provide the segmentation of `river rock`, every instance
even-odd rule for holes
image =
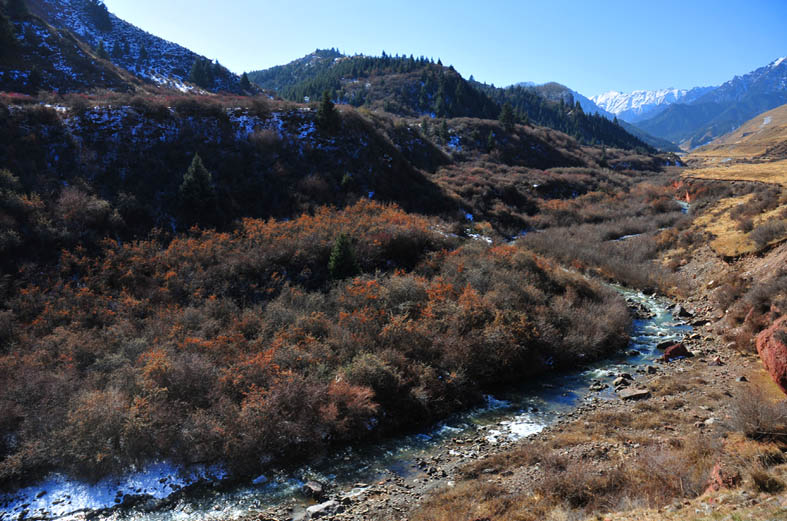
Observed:
[[[631,380],[623,377],[624,376],[620,376],[613,381],[613,386],[617,388],[618,387],[626,387],[630,385],[631,384]]]
[[[680,358],[687,358],[692,356],[692,355],[682,342],[671,346],[666,349],[662,359],[667,362]]]
[[[657,349],[662,350],[664,350],[671,346],[676,344],[676,340],[665,340],[667,341],[663,341],[658,344],[657,345]]]
[[[787,336],[783,331],[787,330],[787,315],[773,323],[770,327],[759,334],[756,339],[756,347],[762,361],[766,369],[783,392],[787,393],[787,346],[784,341]]]
[[[320,504],[311,506],[306,509],[306,519],[316,519],[324,516],[328,516],[340,513],[343,509],[342,505],[338,502],[334,500],[330,500]]]
[[[304,495],[317,499],[321,499],[325,494],[324,486],[320,483],[316,481],[309,481],[303,485],[301,489]]]
[[[694,315],[686,309],[680,304],[676,304],[671,311],[674,316],[682,318],[690,318]]]
[[[646,399],[650,397],[650,393],[647,389],[629,388],[625,388],[627,389],[620,390],[618,394],[622,400],[635,400]]]

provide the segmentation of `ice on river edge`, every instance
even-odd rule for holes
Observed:
[[[144,495],[154,499],[164,499],[177,490],[201,480],[220,480],[226,477],[226,471],[218,466],[205,467],[200,466],[185,470],[168,463],[155,463],[146,467],[141,471],[118,477],[107,478],[93,484],[71,479],[61,474],[53,474],[47,479],[32,486],[18,490],[12,497],[0,495],[0,519],[19,519],[24,511],[28,511],[25,517],[38,517],[70,519],[78,512],[98,510],[115,507],[125,495]]]

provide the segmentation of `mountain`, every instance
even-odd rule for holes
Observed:
[[[520,121],[527,121],[567,133],[585,143],[625,148],[648,147],[648,145],[601,115],[587,114],[582,109],[575,111],[570,90],[560,84],[550,84],[537,88],[516,86],[503,89],[464,79],[454,68],[422,57],[391,56],[384,54],[380,57],[342,55],[334,50],[318,50],[313,53],[286,65],[248,73],[249,78],[263,88],[274,90],[283,98],[295,101],[315,100],[326,91],[330,92],[333,99],[341,103],[383,111],[405,117],[420,117],[496,119],[505,103],[510,103]]]
[[[686,149],[691,149],[708,143],[718,137],[734,130],[746,121],[761,113],[787,103],[787,59],[779,58],[768,65],[757,69],[743,76],[738,76],[711,91],[688,103],[676,103],[654,117],[637,123],[638,127],[650,134],[667,139],[679,144]]]
[[[607,111],[630,123],[634,123],[654,116],[664,110],[670,105],[678,102],[689,103],[714,89],[714,87],[698,87],[691,89],[677,89],[671,88],[651,91],[639,90],[626,94],[616,91],[612,91],[591,97],[590,100],[602,109]]]
[[[739,161],[764,160],[778,160],[787,159],[787,103],[777,108],[760,114],[748,121],[732,132],[718,138],[706,145],[696,149],[689,156],[689,160],[702,160],[707,163],[729,163]]]
[[[166,87],[175,88],[184,91],[191,87],[186,82],[193,82],[192,72],[196,63],[208,72],[195,82],[207,91],[224,91],[241,93],[240,78],[221,66],[181,46],[150,34],[110,13],[100,0],[26,0],[29,10],[58,30],[68,30],[95,50],[103,47],[112,63],[127,70],[138,77]]]
[[[288,87],[307,80],[314,77],[318,74],[326,71],[337,61],[347,57],[334,49],[317,49],[315,52],[284,65],[275,66],[268,69],[248,72],[250,81],[265,89],[280,92]]]
[[[132,91],[138,88],[142,82],[126,70],[115,66],[107,60],[100,59],[92,48],[68,31],[56,29],[35,15],[16,13],[13,19],[9,19],[0,10],[0,31],[3,35],[3,44],[0,48],[0,90],[33,94],[41,90],[56,90],[62,92],[88,91],[98,87],[121,91]]]
[[[538,85],[532,82],[521,82],[512,86],[528,88],[540,96],[550,101],[572,105],[579,101],[580,106],[585,114],[597,114],[614,121],[617,116],[601,108],[589,98],[570,88],[555,82]],[[626,121],[618,120],[618,124],[627,132],[653,148],[670,152],[680,152],[680,148],[670,141],[650,135]]]
[[[645,132],[636,126],[621,119],[618,120],[619,125],[623,128],[630,134],[636,137],[650,146],[656,149],[669,152],[679,153],[682,150],[676,144],[668,140],[661,138],[659,138]]]
[[[542,85],[532,85],[531,88],[545,98],[557,102],[563,101],[572,105],[578,101],[583,110],[587,114],[599,114],[611,120],[616,116],[600,107],[590,99],[579,93],[559,83],[554,82],[550,82]],[[517,85],[527,85],[521,83]]]

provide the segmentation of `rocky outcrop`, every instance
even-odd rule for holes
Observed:
[[[757,350],[762,361],[766,369],[780,388],[787,394],[787,346],[784,341],[786,335],[780,335],[779,331],[787,330],[787,315],[774,322],[768,329],[763,331],[757,336],[756,343]]]
[[[707,491],[718,491],[722,489],[732,489],[740,485],[741,477],[737,471],[731,471],[722,466],[720,463],[717,463],[712,470],[707,487]]]

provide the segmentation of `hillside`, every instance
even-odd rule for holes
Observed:
[[[132,91],[141,86],[142,82],[130,73],[97,56],[94,50],[68,31],[56,29],[35,15],[25,15],[9,20],[0,12],[0,26],[4,26],[8,39],[0,51],[0,90],[35,94],[40,90],[58,90],[62,92],[84,91],[96,88],[104,88],[123,91]]]
[[[670,140],[687,150],[706,144],[716,138],[734,130],[743,123],[758,114],[787,103],[787,60],[780,58],[770,64],[742,76],[738,76],[689,103],[679,103],[671,105],[665,110],[654,117],[638,122],[637,126],[649,134]]]
[[[360,56],[340,56],[334,51],[319,51],[285,66],[249,73],[249,78],[264,88],[274,89],[283,97],[294,101],[315,100],[327,89],[338,102],[379,110],[407,117],[469,117],[485,119],[496,119],[504,103],[510,102],[518,119],[565,132],[588,144],[603,144],[614,147],[647,149],[649,146],[601,116],[587,115],[581,110],[573,112],[573,105],[567,106],[562,96],[559,101],[549,100],[536,90],[520,87],[501,89],[464,79],[454,69],[424,58],[389,56],[374,57]]]
[[[213,92],[223,91],[241,93],[240,79],[225,68],[181,46],[148,33],[110,13],[100,0],[26,0],[30,11],[56,28],[70,31],[95,50],[102,45],[108,54],[111,62],[140,78],[165,87],[183,90],[189,88],[187,83],[195,83],[192,72],[195,62],[211,63],[211,73],[209,78],[200,78],[200,87]]]
[[[785,143],[787,143],[787,104],[758,115],[745,123],[734,131],[718,138],[706,145],[692,151],[688,158],[692,160],[704,159],[709,161],[724,162],[739,160],[767,159],[774,160],[787,158],[785,154]]]

